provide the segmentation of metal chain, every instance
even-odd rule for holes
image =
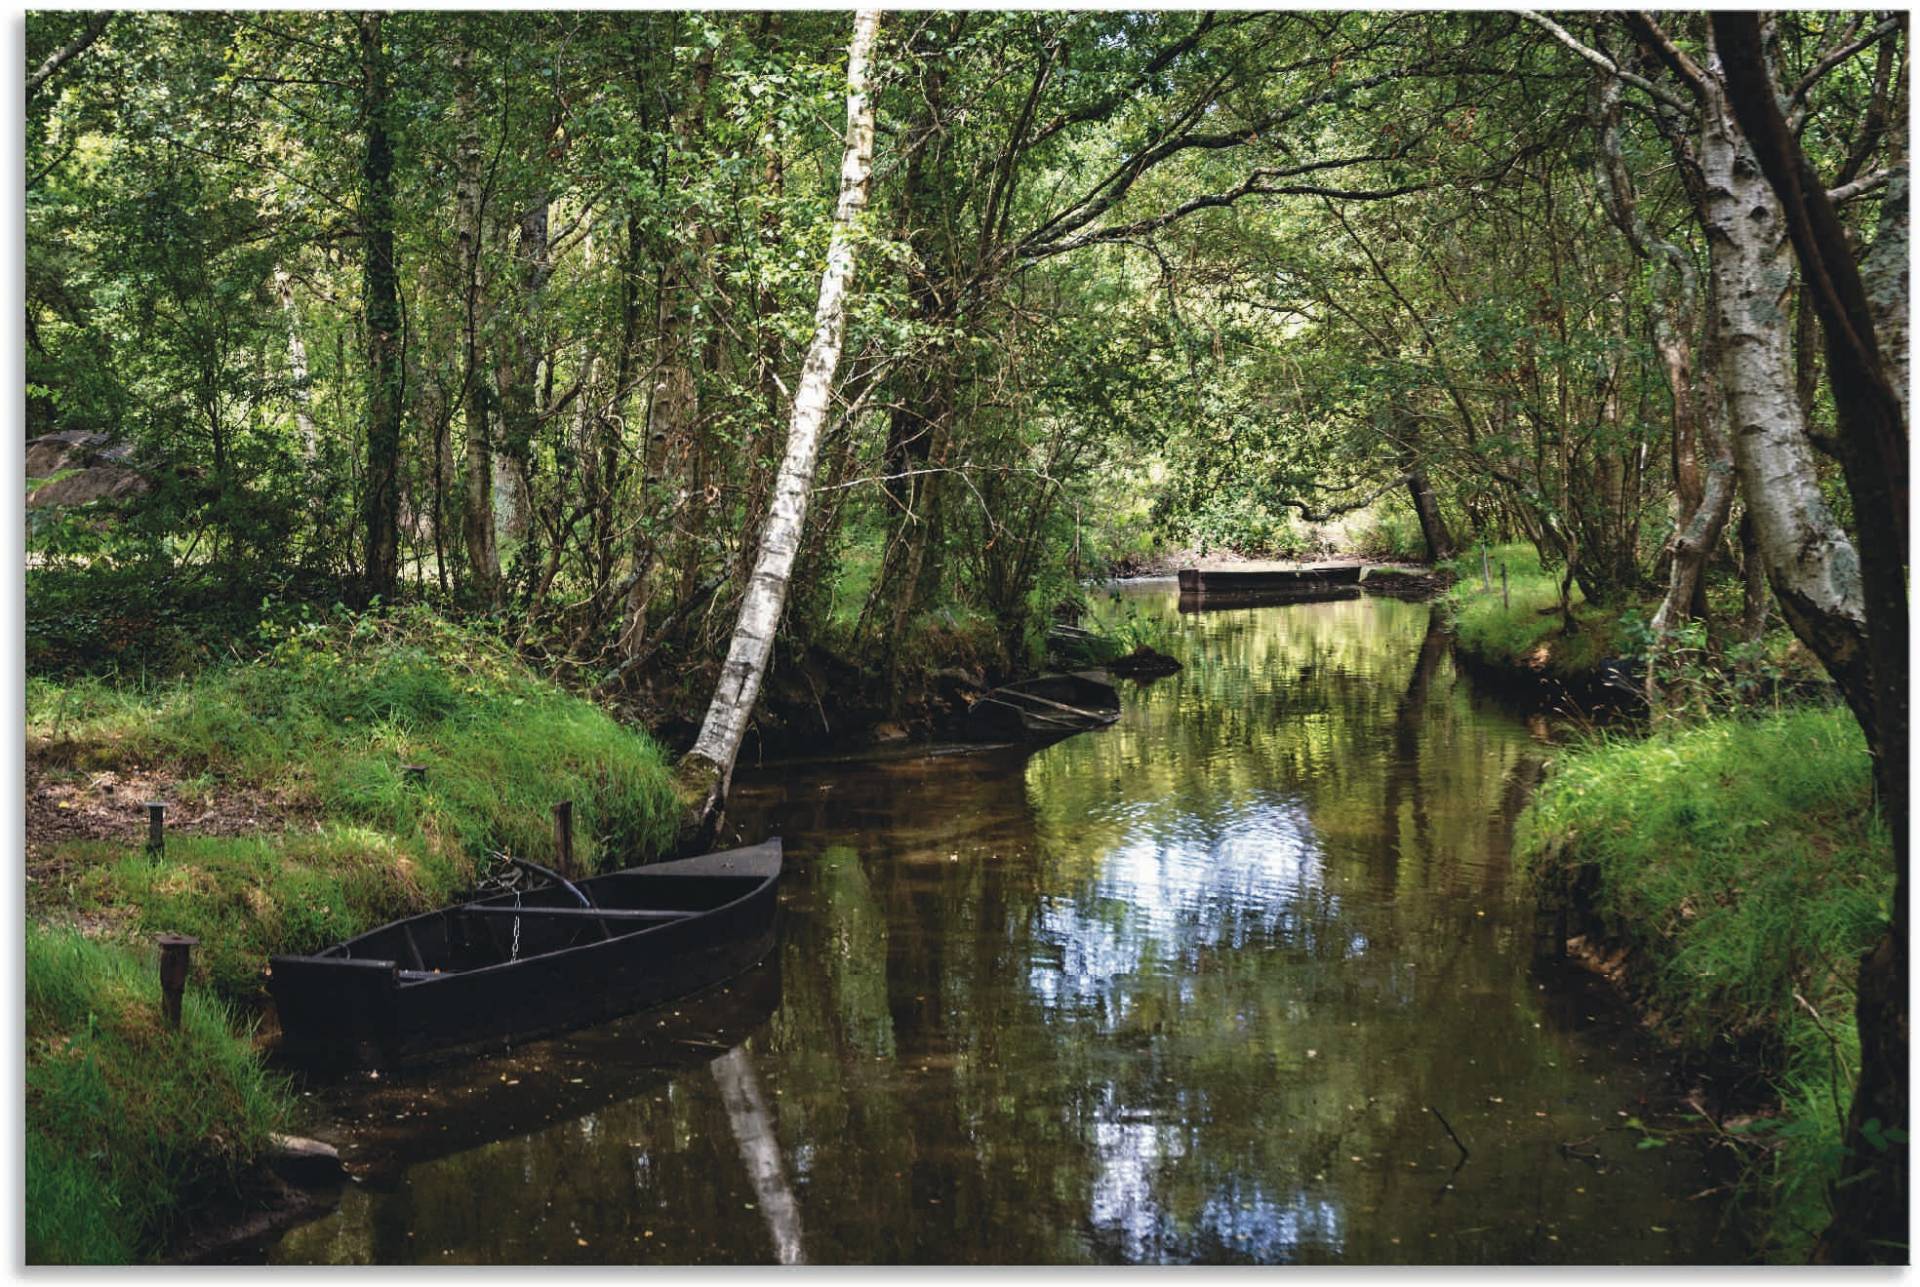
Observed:
[[[520,948],[521,926],[521,918],[516,914],[512,928],[512,939],[510,953],[510,963],[517,962]],[[521,906],[521,892],[517,887],[514,892],[515,901],[514,905],[517,913]]]

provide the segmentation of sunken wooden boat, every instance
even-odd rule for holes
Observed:
[[[1120,696],[1107,675],[1098,671],[1082,671],[1038,676],[991,690],[972,701],[967,713],[967,732],[974,740],[1045,742],[1113,724],[1120,717]]]
[[[628,1014],[731,978],[753,967],[771,950],[782,849],[778,838],[757,845],[488,897],[404,919],[310,956],[274,956],[270,963],[269,987],[276,1004],[286,1053],[300,1061],[378,1067],[404,1064],[435,1053],[515,1042]]]
[[[1338,586],[1358,585],[1365,569],[1365,564],[1320,564],[1291,568],[1182,568],[1177,575],[1181,594],[1263,593],[1310,592]]]

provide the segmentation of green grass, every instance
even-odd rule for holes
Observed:
[[[1493,547],[1487,554],[1491,588],[1483,587],[1483,568],[1478,551],[1468,551],[1453,562],[1457,580],[1446,595],[1459,646],[1478,658],[1495,664],[1521,666],[1561,624],[1559,617],[1545,612],[1559,604],[1559,576],[1542,569],[1537,551],[1527,543]],[[1508,598],[1502,600],[1501,565],[1507,569]],[[1581,601],[1576,587],[1576,605]]]
[[[1480,552],[1474,549],[1445,565],[1457,578],[1443,600],[1454,624],[1457,648],[1469,658],[1505,672],[1545,674],[1569,683],[1588,678],[1603,658],[1622,656],[1630,649],[1629,622],[1650,615],[1645,605],[1629,605],[1623,609],[1601,610],[1587,605],[1576,584],[1572,591],[1573,614],[1577,629],[1569,634],[1558,611],[1560,571],[1543,569],[1537,550],[1527,543],[1493,547],[1488,553],[1491,588],[1483,588]],[[1500,576],[1503,562],[1507,572],[1507,593],[1503,599]]]
[[[77,770],[161,768],[202,801],[242,791],[285,815],[285,828],[239,837],[171,835],[165,859],[153,862],[131,847],[83,841],[61,849],[62,884],[35,894],[44,902],[118,914],[143,931],[178,929],[207,942],[201,958],[223,989],[243,993],[269,951],[311,948],[447,898],[494,848],[543,861],[552,857],[551,805],[573,800],[577,861],[592,869],[625,864],[662,851],[674,838],[678,807],[662,752],[649,738],[535,675],[500,646],[421,612],[303,626],[286,632],[263,657],[163,685],[134,689],[92,680],[29,683],[27,749],[37,762]],[[424,783],[408,783],[402,767],[425,765]]]
[[[188,990],[178,1033],[164,1026],[151,952],[90,940],[74,930],[29,925],[26,935],[26,1111],[25,1182],[27,1263],[124,1264],[161,1251],[181,1204],[214,1184],[230,1184],[287,1116],[289,1100],[282,1082],[265,1072],[245,1035],[235,1031],[231,1014],[205,991]]]
[[[78,911],[101,914],[147,941],[160,932],[186,933],[202,940],[194,959],[196,976],[237,1000],[259,992],[266,957],[277,952],[310,953],[408,912],[444,904],[471,875],[470,866],[419,850],[371,828],[326,826],[315,832],[226,837],[176,836],[160,858],[105,842],[78,842],[60,851],[74,865],[60,893],[62,902]]]
[[[1844,709],[1802,709],[1756,718],[1722,717],[1641,740],[1599,742],[1563,755],[1522,820],[1516,850],[1541,880],[1560,880],[1578,865],[1591,864],[1597,879],[1597,909],[1615,940],[1638,948],[1655,967],[1649,1001],[1669,1035],[1689,1049],[1759,1052],[1763,1073],[1780,1094],[1781,1114],[1760,1124],[1751,1186],[1767,1212],[1768,1251],[1782,1259],[1802,1259],[1827,1218],[1826,1189],[1840,1162],[1841,1126],[1859,1057],[1852,1013],[1857,958],[1875,939],[1890,908],[1893,881],[1890,839],[1871,806],[1870,767],[1858,728]]]

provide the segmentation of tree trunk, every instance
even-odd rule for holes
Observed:
[[[1656,341],[1672,397],[1676,462],[1685,461],[1691,469],[1676,468],[1676,530],[1669,544],[1670,562],[1668,588],[1650,623],[1656,643],[1664,641],[1684,618],[1698,613],[1703,597],[1705,565],[1719,541],[1730,513],[1735,489],[1735,468],[1732,450],[1720,427],[1716,394],[1710,383],[1704,391],[1695,385],[1692,346],[1681,328],[1692,324],[1690,312],[1675,308],[1660,323]],[[1647,681],[1651,700],[1656,681],[1655,666],[1649,665]],[[1704,474],[1698,463],[1702,457],[1706,461]]]
[[[647,651],[647,620],[656,590],[655,565],[678,556],[686,562],[683,593],[697,582],[699,552],[697,534],[702,508],[698,427],[700,408],[699,370],[713,364],[711,350],[699,344],[696,326],[701,275],[712,262],[717,238],[712,217],[691,199],[677,212],[680,229],[693,229],[692,238],[677,233],[664,245],[657,303],[660,373],[649,402],[642,503],[648,519],[636,528],[633,579],[628,591],[621,646],[629,661]],[[693,67],[685,108],[673,115],[671,126],[675,154],[692,165],[705,131],[705,100],[713,70],[713,49],[702,45]],[[684,544],[670,539],[684,516],[691,530]],[[703,319],[710,330],[718,325],[713,316]]]
[[[504,530],[518,538],[526,538],[532,531],[530,484],[533,440],[537,425],[537,390],[542,356],[541,308],[544,289],[551,272],[549,237],[549,200],[544,192],[536,194],[519,220],[516,254],[521,270],[519,305],[508,350],[497,371],[500,399],[501,440],[496,483],[506,496]]]
[[[381,37],[382,15],[370,12],[359,17],[365,123],[362,222],[368,383],[364,582],[368,594],[391,597],[398,576],[399,438],[401,403],[401,326],[394,255],[392,149],[387,127],[388,93],[386,60]]]
[[[482,158],[470,47],[463,38],[454,50],[455,100],[460,129],[456,155],[456,220],[463,299],[463,395],[466,437],[462,514],[470,590],[483,607],[497,604],[500,574],[493,514],[492,474],[487,385],[481,374],[483,362],[479,318],[482,258]]]
[[[1840,430],[1840,454],[1861,540],[1855,572],[1865,622],[1868,683],[1866,693],[1847,694],[1872,750],[1881,812],[1892,830],[1896,881],[1889,920],[1878,944],[1861,960],[1855,1009],[1863,1059],[1846,1129],[1846,1158],[1833,1192],[1834,1218],[1820,1239],[1815,1259],[1843,1263],[1905,1263],[1908,1250],[1909,1013],[1906,993],[1908,836],[1907,587],[1906,197],[1904,172],[1883,203],[1880,237],[1891,245],[1864,276],[1825,190],[1780,111],[1778,92],[1765,61],[1761,29],[1754,14],[1722,13],[1713,17],[1728,98],[1781,211],[1826,338],[1826,355]],[[1881,322],[1890,324],[1885,349],[1879,333]],[[1849,679],[1859,665],[1847,657]]]
[[[1706,194],[1702,214],[1711,250],[1714,341],[1732,431],[1736,471],[1775,596],[1789,625],[1823,662],[1853,709],[1871,720],[1872,702],[1859,557],[1820,494],[1816,466],[1796,394],[1790,318],[1784,306],[1794,271],[1780,204],[1757,164],[1715,80],[1708,78],[1701,108],[1700,160]]]
[[[845,334],[848,290],[855,266],[854,226],[866,205],[872,165],[874,118],[868,87],[870,60],[879,21],[877,10],[860,10],[855,18],[848,63],[848,121],[838,203],[818,298],[814,336],[794,395],[786,449],[752,575],[747,586],[721,676],[697,741],[682,762],[679,774],[697,844],[711,838],[721,821],[733,767],[764,676],[786,597],[792,564],[800,542],[823,429]]]
[[[1720,429],[1721,406],[1711,380],[1698,380],[1692,341],[1699,295],[1696,264],[1685,248],[1657,237],[1639,212],[1630,169],[1624,159],[1619,138],[1621,81],[1610,73],[1598,85],[1596,115],[1600,143],[1596,164],[1599,191],[1609,217],[1638,255],[1655,265],[1655,344],[1672,402],[1672,464],[1674,484],[1674,535],[1669,544],[1669,585],[1651,623],[1655,644],[1647,675],[1648,701],[1657,700],[1657,665],[1664,641],[1689,613],[1705,614],[1703,567],[1725,526],[1734,492],[1732,454]],[[1700,458],[1707,461],[1704,478]]]
[[[1446,529],[1446,515],[1440,514],[1440,498],[1427,478],[1427,471],[1417,468],[1411,449],[1401,458],[1407,468],[1407,497],[1413,501],[1413,511],[1421,523],[1421,539],[1427,542],[1427,563],[1436,563],[1453,557],[1453,534]]]
[[[1769,590],[1764,558],[1761,554],[1750,513],[1744,512],[1738,526],[1743,584],[1742,638],[1749,642],[1757,641],[1765,632],[1769,615]]]
[[[317,431],[312,415],[309,365],[305,346],[300,333],[298,315],[288,273],[276,265],[274,276],[276,292],[288,322],[288,349],[290,381],[297,429],[300,435],[302,462],[311,468],[317,457]]]

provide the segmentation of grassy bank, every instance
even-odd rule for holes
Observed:
[[[1488,553],[1490,588],[1484,584],[1480,552],[1473,550],[1445,565],[1457,578],[1443,600],[1454,626],[1457,649],[1473,662],[1510,675],[1549,678],[1572,685],[1591,681],[1601,659],[1621,656],[1629,647],[1622,622],[1630,613],[1600,610],[1588,605],[1576,585],[1572,591],[1572,615],[1576,628],[1569,632],[1558,609],[1560,572],[1543,569],[1537,551],[1527,542],[1491,548]],[[1501,567],[1506,566],[1507,590],[1502,596]]]
[[[1847,711],[1822,707],[1749,718],[1722,717],[1645,739],[1599,742],[1563,755],[1522,821],[1516,849],[1540,880],[1559,881],[1589,867],[1593,906],[1609,937],[1652,966],[1644,1000],[1668,1037],[1690,1051],[1736,1053],[1778,1091],[1779,1111],[1738,1131],[1750,1160],[1749,1189],[1764,1208],[1770,1255],[1800,1261],[1827,1217],[1826,1186],[1839,1170],[1842,1120],[1859,1060],[1852,1014],[1856,961],[1878,934],[1892,895],[1892,858],[1888,833],[1870,811],[1870,770],[1862,737]]]
[[[155,685],[28,681],[29,915],[39,928],[28,956],[30,1227],[44,1259],[117,1259],[154,1253],[166,1237],[165,1211],[192,1185],[218,1182],[248,1157],[270,1118],[271,1093],[244,1033],[219,1006],[258,998],[269,953],[308,951],[442,901],[473,880],[494,848],[544,861],[552,856],[551,805],[573,800],[577,860],[593,868],[620,865],[661,851],[673,838],[678,808],[663,755],[651,740],[531,672],[499,644],[422,612],[311,621],[279,629],[261,656]],[[157,994],[151,936],[167,930],[200,937],[189,996],[198,996],[187,1042],[151,1029]],[[165,855],[144,853],[141,800],[158,797],[171,803]],[[178,1111],[163,1088],[201,1080],[212,1086],[221,1117]],[[160,1087],[150,1113],[126,1110],[135,1074]]]
[[[161,1014],[151,951],[88,938],[75,931],[29,925],[26,936],[26,1258],[29,1263],[127,1263],[163,1247],[177,1211],[197,1192],[234,1179],[289,1113],[283,1084],[262,1069],[249,1041],[226,1007],[203,990],[187,993],[179,1032],[168,1030]]]
[[[576,856],[590,867],[656,852],[672,838],[676,808],[662,754],[650,740],[532,673],[498,645],[422,613],[315,623],[291,629],[260,659],[156,686],[129,689],[98,680],[28,683],[27,750],[35,770],[77,789],[102,776],[152,778],[173,803],[166,857],[149,859],[130,838],[79,839],[55,846],[30,898],[36,909],[66,910],[143,934],[174,929],[206,940],[202,961],[224,991],[245,992],[268,951],[311,949],[409,910],[442,902],[494,848],[541,859],[552,853],[550,807],[562,798],[575,801]],[[244,817],[223,834],[196,832],[193,820],[239,800]],[[113,806],[134,821],[139,801],[122,799]],[[407,765],[424,766],[424,779],[409,781]]]

